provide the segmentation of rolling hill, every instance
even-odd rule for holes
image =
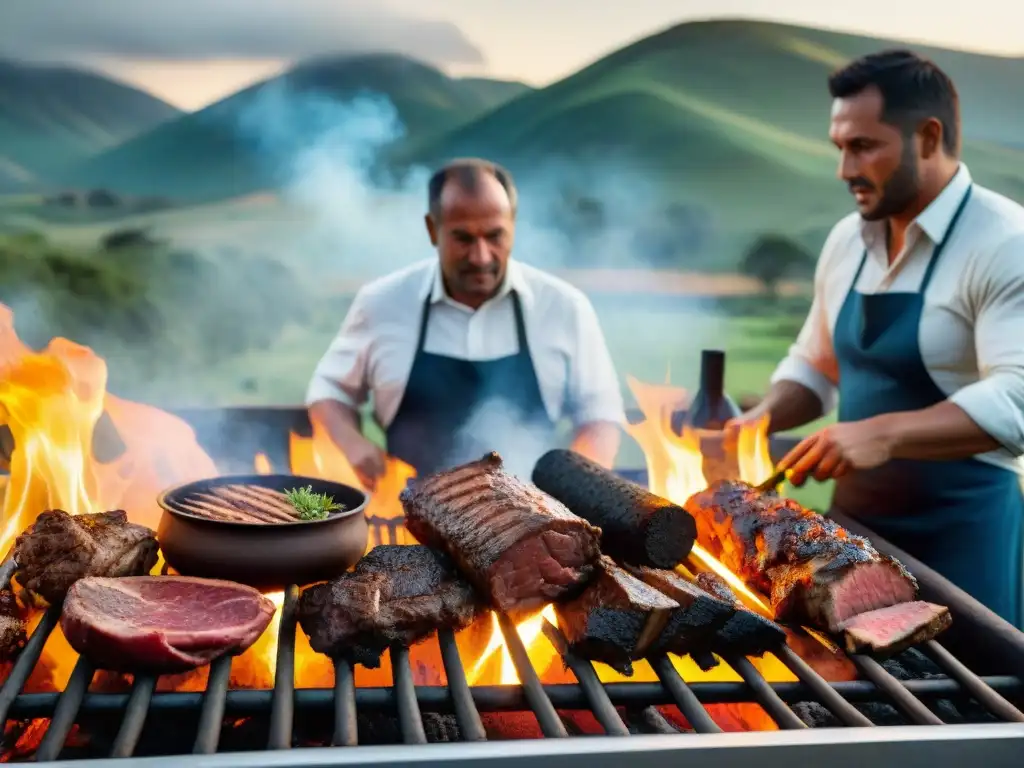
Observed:
[[[857,55],[900,44],[892,41],[750,20],[685,23],[637,42],[548,87],[521,96],[443,136],[410,142],[403,150],[403,161],[431,163],[453,155],[483,154],[506,164],[522,179],[543,178],[553,159],[560,158],[559,169],[583,168],[590,178],[601,167],[612,180],[623,170],[637,171],[659,184],[664,197],[701,205],[720,221],[751,231],[773,228],[819,240],[833,220],[850,209],[847,193],[834,179],[837,155],[827,138],[828,102],[827,73]],[[966,161],[979,181],[1024,202],[1024,157],[1019,138],[1024,130],[1024,100],[1010,98],[1024,80],[1024,61],[915,46],[950,72],[962,93]]]
[[[381,54],[326,58],[304,62],[280,76],[261,82],[202,110],[178,118],[69,170],[64,179],[70,183],[93,186],[109,186],[131,194],[155,194],[197,200],[216,199],[270,187],[280,181],[268,160],[266,146],[260,146],[246,122],[254,119],[288,123],[288,145],[298,147],[325,128],[324,122],[332,119],[329,102],[339,104],[363,94],[380,94],[390,99],[407,137],[435,137],[529,89],[525,84],[476,78],[464,79],[450,78],[434,68],[401,56]],[[285,99],[274,108],[266,108],[268,94]],[[300,119],[285,113],[293,107],[301,112]],[[314,100],[300,98],[310,94]]]
[[[0,187],[12,188],[46,182],[51,174],[64,167],[115,146],[180,114],[176,108],[146,93],[93,73],[67,67],[38,67],[0,60]]]

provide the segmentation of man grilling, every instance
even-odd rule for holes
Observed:
[[[795,485],[836,478],[834,505],[931,567],[1011,623],[1021,627],[1022,501],[1020,479],[1024,438],[1024,208],[974,182],[960,158],[960,123],[957,93],[951,80],[933,63],[905,50],[868,55],[833,74],[829,82],[833,102],[829,135],[840,150],[839,177],[848,184],[859,211],[837,223],[828,237],[817,265],[811,313],[786,359],[776,369],[767,398],[728,428],[769,414],[771,431],[792,430],[830,412],[838,395],[838,422],[804,439],[782,462]]]
[[[517,191],[507,170],[485,160],[469,159],[452,162],[435,173],[429,181],[426,228],[439,256],[369,283],[359,290],[335,339],[318,364],[308,388],[307,402],[312,420],[323,426],[348,458],[361,481],[370,489],[385,470],[385,452],[362,434],[358,409],[372,397],[375,419],[386,429],[387,453],[413,466],[420,476],[478,458],[492,450],[501,453],[509,470],[528,478],[536,459],[556,443],[556,424],[565,417],[573,424],[572,448],[609,467],[613,463],[625,417],[618,380],[593,307],[583,293],[551,275],[510,258],[515,235]]]

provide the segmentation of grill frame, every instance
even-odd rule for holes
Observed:
[[[392,649],[393,687],[355,689],[351,666],[337,662],[334,689],[294,689],[297,587],[288,587],[282,607],[274,689],[228,691],[231,659],[214,662],[205,693],[156,693],[154,678],[137,677],[130,694],[87,693],[94,669],[81,658],[62,693],[24,694],[19,693],[59,618],[59,606],[47,611],[0,690],[0,719],[51,718],[36,759],[54,766],[107,766],[132,755],[148,716],[189,710],[201,713],[191,755],[132,759],[139,768],[173,766],[353,765],[358,764],[447,766],[485,757],[496,765],[553,764],[598,766],[628,758],[637,765],[662,764],[676,754],[712,767],[748,764],[747,748],[759,748],[758,759],[803,764],[820,759],[824,748],[832,765],[860,765],[867,759],[899,760],[904,765],[963,765],[966,760],[985,760],[985,765],[1017,765],[1024,746],[1024,714],[1004,697],[1024,699],[1024,636],[919,562],[852,522],[848,527],[869,536],[878,549],[902,559],[920,581],[924,598],[950,605],[958,635],[976,644],[981,634],[987,656],[1003,674],[977,675],[939,643],[929,643],[924,650],[948,675],[944,678],[901,682],[868,656],[851,657],[864,680],[829,684],[787,646],[775,656],[795,673],[799,683],[768,683],[746,659],[727,659],[744,682],[686,683],[666,657],[650,660],[661,682],[601,684],[592,663],[561,653],[579,684],[543,686],[508,618],[498,621],[523,684],[469,688],[451,631],[441,631],[437,638],[449,686],[415,686],[406,650]],[[202,425],[216,422],[216,443],[249,448],[253,443],[236,430],[280,436],[267,453],[275,464],[291,430],[308,437],[308,421],[302,408],[244,409],[226,417],[223,410],[203,409],[189,414],[204,447],[221,461]],[[108,759],[54,761],[79,714],[118,713],[122,723]],[[615,706],[651,707],[674,703],[693,725],[697,738],[630,735]],[[546,739],[516,742],[515,754],[485,743],[480,711],[532,711]],[[779,732],[721,733],[701,704],[756,702],[783,728]],[[224,717],[269,714],[266,751],[216,754]],[[333,748],[290,749],[296,710],[334,710]],[[965,692],[1008,724],[945,725],[923,703],[940,698],[960,699]],[[356,710],[388,711],[398,719],[405,746],[357,746]],[[421,713],[427,711],[454,712],[465,742],[418,748],[426,742]],[[570,739],[558,710],[588,709],[611,735]],[[787,703],[818,700],[846,727],[810,729],[799,720]],[[913,725],[876,727],[850,704],[867,701],[893,703]],[[559,652],[565,648],[559,629],[547,623],[543,631]],[[15,564],[9,559],[0,566],[0,584],[7,585]],[[225,423],[238,424],[233,437],[222,443]],[[645,483],[645,472],[623,472],[630,480]],[[775,443],[773,453],[786,451],[789,440]]]

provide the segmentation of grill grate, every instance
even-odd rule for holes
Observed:
[[[205,693],[156,693],[154,676],[136,676],[130,694],[87,693],[95,670],[83,657],[78,660],[63,693],[20,694],[59,619],[60,605],[47,609],[0,690],[0,720],[47,717],[51,720],[36,752],[36,762],[56,761],[77,718],[85,713],[116,712],[122,719],[111,749],[111,757],[132,757],[149,714],[200,710],[192,753],[215,754],[226,711],[234,715],[270,714],[267,750],[291,748],[296,707],[333,711],[333,746],[357,746],[356,712],[359,708],[396,711],[403,742],[411,745],[427,743],[421,710],[453,712],[464,741],[487,741],[480,711],[532,711],[545,738],[565,738],[570,735],[556,710],[589,710],[608,735],[627,737],[631,734],[617,707],[643,710],[644,721],[655,731],[678,733],[653,707],[674,703],[697,734],[721,733],[703,705],[715,703],[755,702],[783,729],[800,730],[808,727],[789,705],[802,701],[817,701],[847,727],[874,728],[873,722],[852,705],[864,702],[892,703],[913,725],[944,725],[924,702],[971,697],[999,721],[1024,724],[1024,714],[1003,695],[1020,696],[1024,690],[1020,680],[1010,676],[978,677],[934,640],[920,648],[947,676],[901,682],[876,661],[864,656],[850,657],[864,679],[829,684],[787,645],[774,653],[799,681],[770,684],[746,657],[725,658],[744,682],[686,683],[665,655],[649,660],[660,682],[601,684],[593,664],[570,653],[561,630],[545,620],[543,630],[579,683],[543,686],[510,619],[499,615],[500,626],[521,685],[469,687],[452,631],[443,629],[437,635],[448,686],[415,687],[407,649],[391,648],[393,687],[356,689],[351,664],[337,660],[334,689],[294,689],[294,666],[298,588],[288,587],[281,612],[274,687],[271,691],[228,690],[232,658],[222,658],[212,663]],[[7,584],[15,567],[10,557],[0,568],[0,584]]]

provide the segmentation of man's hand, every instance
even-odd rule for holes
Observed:
[[[377,480],[384,474],[386,466],[386,453],[361,434],[359,413],[337,400],[321,400],[309,405],[310,419],[315,429],[324,429],[330,438],[343,453],[356,474],[364,489],[372,492],[375,488]]]
[[[347,437],[344,444],[339,446],[348,460],[364,488],[369,491],[375,490],[377,482],[385,473],[387,456],[384,451],[372,442],[361,435],[352,435]]]
[[[840,477],[853,469],[873,469],[893,459],[894,439],[884,419],[872,418],[865,420],[831,425],[804,439],[782,459],[777,468],[786,470],[788,481],[799,488],[810,477],[820,482]]]

